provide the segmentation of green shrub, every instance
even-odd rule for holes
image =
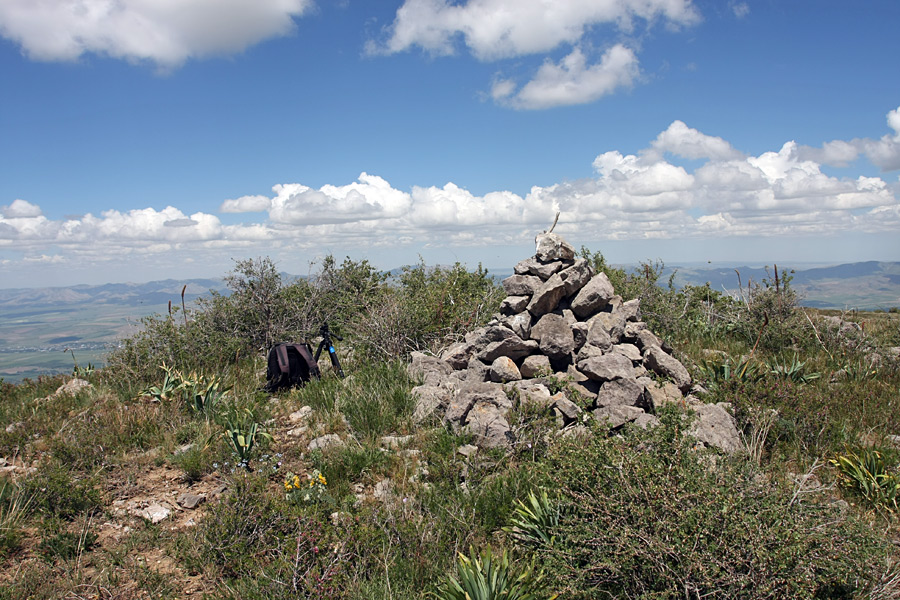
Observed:
[[[87,530],[85,530],[80,533],[64,532],[57,533],[49,537],[45,538],[40,542],[39,551],[45,560],[52,562],[56,559],[70,560],[79,556],[83,553],[91,550],[96,543],[98,538],[97,534]]]
[[[554,447],[545,466],[546,485],[558,490],[562,507],[554,544],[538,550],[554,585],[569,598],[625,597],[632,598],[846,598],[862,592],[878,579],[891,552],[884,538],[859,521],[841,516],[835,505],[794,502],[792,488],[768,482],[744,462],[710,458],[693,449],[693,442],[681,434],[686,425],[676,413],[664,413],[662,424],[649,432],[629,431],[621,440],[600,435]]]
[[[102,497],[94,477],[77,479],[70,469],[57,463],[52,463],[42,468],[36,475],[22,481],[22,493],[33,497],[34,507],[46,517],[57,518],[70,521],[82,514],[90,514],[98,510],[102,505]]]

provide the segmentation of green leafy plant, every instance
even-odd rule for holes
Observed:
[[[863,448],[858,451],[848,450],[830,461],[832,465],[836,467],[840,475],[842,485],[860,495],[877,508],[885,508],[889,510],[897,510],[900,493],[900,479],[894,474],[888,472],[883,455],[873,447]]]
[[[260,430],[260,425],[256,420],[254,413],[248,408],[240,409],[233,407],[226,412],[223,418],[224,430],[221,434],[235,454],[238,456],[241,466],[248,467],[249,459],[258,439],[269,441],[273,439],[271,434]]]
[[[0,557],[13,550],[18,546],[24,523],[30,509],[33,497],[24,493],[14,484],[8,481],[3,481],[0,491]]]
[[[798,355],[795,353],[791,362],[780,362],[778,358],[773,358],[765,364],[769,374],[775,375],[792,381],[798,383],[804,384],[822,377],[820,372],[807,373],[803,372],[807,361],[800,361]]]
[[[472,547],[469,556],[459,553],[457,567],[459,579],[449,576],[432,596],[441,600],[537,600],[541,598],[555,599],[558,595],[545,596],[540,590],[542,578],[541,574],[535,572],[532,566],[527,567],[520,573],[516,575],[510,562],[510,557],[505,549],[498,557],[488,546],[479,556]]]
[[[705,382],[706,387],[711,391],[716,391],[725,383],[736,381],[752,382],[760,380],[763,375],[759,366],[748,358],[743,358],[736,360],[729,357],[722,362],[702,361],[701,366],[701,375]]]
[[[190,410],[194,413],[202,413],[209,414],[215,407],[226,395],[231,388],[229,387],[221,387],[222,381],[219,376],[214,376],[208,379],[202,376],[197,377],[192,374],[191,378],[184,381],[182,388],[182,396]]]
[[[86,529],[80,533],[64,532],[58,533],[42,540],[39,546],[39,550],[44,559],[50,562],[57,558],[68,560],[74,559],[87,551],[90,551],[96,543],[98,538],[98,535]]]
[[[529,493],[527,503],[516,499],[513,517],[510,520],[511,525],[502,529],[508,533],[519,543],[528,546],[552,545],[555,539],[551,532],[559,523],[559,509],[550,499],[546,490],[541,489],[539,494]]]
[[[168,400],[179,388],[181,384],[180,375],[173,368],[169,367],[163,362],[159,367],[164,371],[165,376],[161,384],[157,386],[150,386],[143,390],[140,394],[151,397],[154,400],[159,402]]]

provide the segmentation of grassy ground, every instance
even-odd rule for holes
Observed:
[[[347,598],[372,599],[455,598],[448,574],[463,583],[487,570],[484,552],[493,547],[491,566],[537,598],[710,598],[900,598],[897,510],[900,416],[900,370],[889,349],[900,344],[900,314],[868,313],[839,315],[861,326],[842,333],[828,329],[814,310],[743,330],[734,322],[713,319],[708,315],[666,330],[676,354],[709,391],[705,401],[730,401],[745,435],[745,451],[729,458],[698,451],[684,433],[689,415],[675,409],[662,415],[663,425],[651,431],[627,430],[617,437],[597,427],[590,438],[575,440],[555,436],[555,419],[528,405],[517,405],[511,418],[518,441],[511,449],[461,454],[470,439],[452,434],[437,421],[414,425],[412,387],[402,360],[374,360],[339,343],[349,377],[339,380],[323,362],[323,379],[272,397],[258,391],[266,370],[261,356],[244,356],[213,373],[168,372],[183,389],[165,385],[166,372],[148,365],[149,380],[123,378],[120,371],[105,369],[86,376],[91,385],[72,394],[53,395],[67,377],[43,377],[16,385],[0,383],[0,454],[4,475],[0,482],[0,598]],[[866,488],[839,466],[868,451],[879,451],[881,470],[871,461],[875,486]],[[342,443],[309,450],[310,441],[336,435]],[[795,324],[806,337],[785,344]],[[723,370],[745,359],[753,367]],[[206,500],[192,509],[188,495]],[[158,506],[170,512],[154,523]]]

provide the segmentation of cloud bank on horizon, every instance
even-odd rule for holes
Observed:
[[[130,253],[165,253],[177,248],[276,247],[312,248],[324,237],[348,247],[426,244],[442,245],[521,244],[560,210],[559,232],[577,230],[582,237],[616,240],[847,232],[872,233],[900,230],[900,207],[895,188],[879,177],[839,178],[822,173],[822,164],[844,164],[862,154],[886,171],[900,168],[900,107],[888,113],[887,120],[893,131],[878,139],[835,140],[815,149],[789,141],[780,148],[757,156],[745,155],[722,138],[707,135],[676,120],[639,154],[624,155],[612,149],[597,156],[593,162],[596,177],[534,188],[524,197],[505,190],[477,196],[454,184],[398,190],[376,174],[362,173],[356,182],[312,188],[299,183],[275,184],[272,196],[246,196],[223,201],[219,213],[265,214],[262,221],[225,226],[217,215],[201,212],[186,214],[175,207],[107,211],[61,220],[46,219],[39,207],[21,199],[0,208],[0,248],[13,246],[36,253],[52,245],[74,260],[117,260]],[[692,170],[678,164],[677,158],[703,162]],[[62,260],[40,255],[24,259],[35,261]]]
[[[591,176],[531,188],[527,195],[499,189],[478,195],[455,183],[414,185],[400,190],[378,172],[363,171],[356,181],[313,186],[286,175],[281,183],[271,180],[272,194],[237,196],[203,210],[114,207],[61,218],[48,218],[46,208],[26,196],[0,200],[0,269],[45,263],[99,265],[174,252],[259,254],[282,248],[314,250],[322,238],[345,248],[524,245],[560,211],[558,231],[596,240],[721,239],[762,236],[890,233],[900,231],[900,183],[893,172],[900,170],[900,107],[885,106],[887,126],[883,136],[834,139],[814,148],[786,139],[781,146],[752,154],[677,118],[639,151],[623,152],[598,141]],[[480,100],[492,102],[500,112],[528,115],[596,102],[653,83],[642,67],[646,41],[659,32],[691,32],[702,26],[706,17],[692,0],[400,0],[387,21],[358,40],[359,60],[379,64],[416,51],[433,61],[466,58],[494,72],[483,82]],[[268,40],[305,35],[297,26],[325,10],[314,0],[185,0],[4,0],[0,5],[0,34],[34,62],[78,62],[92,56],[124,61],[139,69],[149,64],[164,75],[210,57],[236,55]],[[753,9],[750,3],[733,1],[723,6],[734,20],[748,19]],[[835,175],[864,160],[878,168],[881,174]],[[349,12],[350,0],[339,5]],[[451,166],[445,181],[454,179]]]

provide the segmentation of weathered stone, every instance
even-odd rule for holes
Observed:
[[[440,358],[454,370],[460,370],[465,369],[475,352],[475,346],[467,342],[460,342],[452,345],[441,353]]]
[[[624,334],[626,322],[623,316],[619,313],[599,312],[587,321],[588,325],[592,327],[599,323],[607,332],[613,344],[618,343],[622,340]]]
[[[536,239],[536,251],[535,258],[542,263],[548,263],[552,261],[567,260],[572,260],[575,256],[575,251],[573,247],[558,234],[547,233],[538,235]]]
[[[734,453],[742,448],[741,439],[733,417],[726,409],[728,405],[724,403],[716,404],[703,404],[693,408],[698,414],[698,418],[689,429],[688,434],[708,446],[716,448],[726,453]]]
[[[514,390],[518,394],[520,403],[530,403],[547,408],[551,407],[553,403],[550,392],[545,385],[538,383],[527,381],[517,381],[506,385],[507,389]]]
[[[488,382],[490,378],[490,367],[477,358],[473,358],[470,362],[465,371],[466,375],[464,380],[468,383]]]
[[[622,343],[616,345],[611,348],[611,352],[620,354],[627,357],[634,362],[642,361],[642,355],[639,349],[633,344]]]
[[[526,357],[519,368],[521,374],[523,378],[532,378],[546,375],[552,372],[551,365],[548,357],[540,354],[537,354]]]
[[[308,450],[312,451],[315,450],[324,450],[330,447],[339,446],[345,444],[337,434],[327,434],[316,438],[311,441],[308,446]]]
[[[644,349],[644,366],[659,375],[670,378],[682,392],[686,392],[690,389],[691,383],[691,379],[690,375],[683,365],[675,358],[667,354],[658,346],[649,346]]]
[[[73,378],[57,388],[57,389],[52,396],[55,397],[63,395],[74,395],[83,389],[93,387],[88,381],[78,378]]]
[[[426,355],[422,352],[411,352],[411,362],[407,368],[407,372],[411,379],[415,380],[419,380],[428,385],[439,385],[454,369],[446,362],[436,357]]]
[[[629,322],[635,322],[640,321],[641,314],[640,311],[640,299],[633,299],[623,303],[617,311]]]
[[[565,297],[571,297],[584,287],[591,279],[593,275],[593,269],[588,261],[582,258],[577,258],[573,265],[559,272],[560,278],[565,282]]]
[[[580,372],[575,365],[569,365],[565,375],[565,381],[571,391],[575,392],[583,398],[585,405],[593,405],[595,401],[602,382],[591,380],[588,376]]]
[[[530,296],[522,295],[520,296],[507,296],[501,303],[500,308],[500,312],[505,315],[513,315],[525,310],[526,307],[530,299]]]
[[[406,435],[402,436],[384,436],[380,438],[379,443],[381,447],[393,450],[399,450],[409,444],[414,439],[414,435]]]
[[[469,413],[476,404],[489,404],[495,406],[505,414],[512,406],[512,402],[501,385],[493,383],[468,383],[461,387],[457,395],[451,399],[444,420],[452,425],[460,425],[466,422]]]
[[[624,378],[632,378],[633,366],[631,361],[627,358],[619,354],[607,354],[602,356],[589,358],[577,364],[577,369],[595,381],[605,381]]]
[[[580,415],[584,412],[582,408],[567,398],[564,393],[560,392],[552,396],[553,405],[560,413],[564,418],[567,423],[578,419]]]
[[[490,368],[490,379],[494,382],[503,383],[522,379],[521,373],[513,360],[505,356],[500,356],[493,361]]]
[[[171,509],[159,503],[155,502],[145,507],[144,509],[137,511],[137,515],[155,524],[167,519],[171,514]]]
[[[552,276],[537,290],[526,308],[534,317],[539,317],[556,309],[560,301],[565,295],[565,283],[558,273]]]
[[[636,334],[635,338],[637,346],[643,349],[653,346],[662,348],[662,341],[648,329],[641,329],[636,331]]]
[[[607,381],[602,384],[598,393],[596,403],[597,407],[602,407],[618,405],[633,406],[637,406],[643,408],[644,402],[644,387],[632,379],[614,379],[616,380]]]
[[[577,353],[585,344],[587,340],[589,328],[587,324],[582,322],[577,322],[571,325],[572,334],[574,342],[574,347],[573,351]]]
[[[571,301],[571,308],[577,317],[583,319],[587,318],[606,307],[610,299],[614,294],[614,290],[612,285],[605,273],[598,273],[591,278],[578,292]]]
[[[487,364],[493,363],[495,359],[501,356],[506,356],[514,360],[518,360],[538,351],[538,343],[533,340],[523,340],[517,336],[515,336],[499,342],[493,342],[487,345],[484,350],[478,353],[477,358]]]
[[[178,496],[177,503],[184,508],[190,510],[195,509],[207,499],[205,495],[198,495],[186,492]]]
[[[472,407],[467,416],[467,420],[463,431],[474,436],[474,444],[482,448],[509,447],[514,440],[510,426],[503,413],[498,407],[492,404],[479,402]]]
[[[489,344],[493,342],[498,342],[513,337],[517,336],[510,328],[501,326],[499,323],[496,325],[492,325],[477,329],[464,337],[466,341],[474,346],[476,351],[480,351]]]
[[[559,360],[570,356],[574,349],[574,338],[570,327],[563,316],[553,313],[543,315],[532,328],[531,335],[532,339],[539,340],[539,350],[552,360]]]
[[[519,337],[524,340],[531,338],[532,318],[530,312],[524,311],[514,315],[508,316],[501,321],[501,325],[511,330]]]
[[[514,267],[514,273],[524,275],[534,275],[545,281],[551,277],[555,273],[563,269],[568,264],[564,261],[555,261],[548,263],[542,263],[532,256],[531,258],[521,261]]]
[[[587,359],[602,356],[607,353],[602,349],[588,343],[583,346],[576,354],[575,363],[577,364]]]
[[[413,414],[413,421],[418,424],[425,420],[441,407],[446,407],[449,403],[452,395],[452,391],[443,386],[422,385],[412,388],[411,393],[412,397],[416,399],[416,403]]]
[[[312,407],[308,406],[304,406],[289,415],[289,421],[294,424],[303,422],[309,419],[313,413]]]
[[[532,296],[542,284],[543,282],[540,278],[532,275],[513,275],[501,281],[504,289],[509,296]]]
[[[593,346],[598,348],[605,352],[611,349],[613,342],[603,322],[594,321],[586,324],[588,327],[588,333],[586,341],[586,345]]]
[[[593,412],[594,417],[599,420],[605,420],[611,429],[616,429],[622,426],[626,423],[633,422],[640,418],[646,413],[641,409],[637,407],[624,405],[612,405],[596,409]]]
[[[669,382],[665,382],[661,384],[649,378],[646,378],[644,399],[650,410],[654,412],[658,410],[665,405],[673,403],[684,403],[684,397],[682,393],[675,384]]]

